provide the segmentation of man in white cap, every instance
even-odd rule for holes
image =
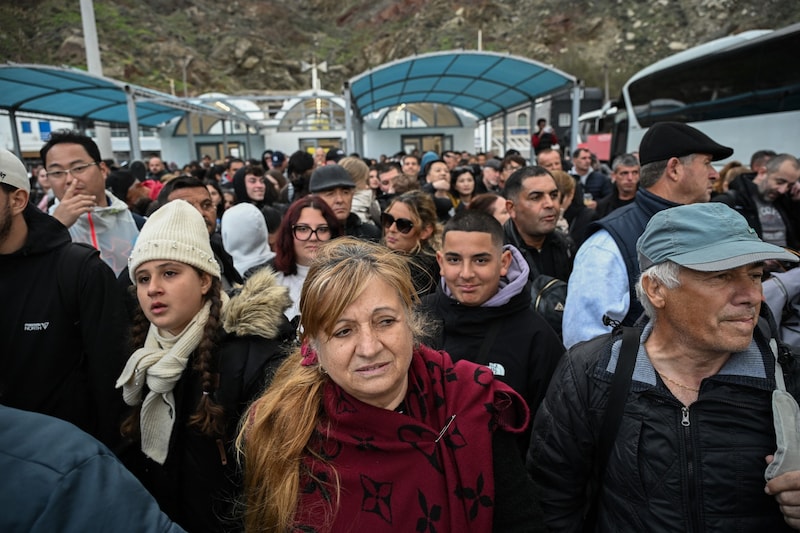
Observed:
[[[783,516],[794,527],[800,526],[800,471],[796,404],[773,410],[773,393],[785,395],[790,404],[798,389],[798,368],[793,357],[781,351],[766,317],[761,317],[763,263],[770,260],[797,261],[795,256],[759,238],[743,217],[725,205],[713,203],[679,206],[654,214],[637,244],[641,274],[636,289],[649,320],[642,329],[631,327],[574,346],[562,360],[534,422],[527,468],[541,489],[547,526],[554,531],[580,531],[586,508],[594,509],[594,531],[789,531]]]
[[[26,170],[21,161],[9,151],[0,149],[0,288],[0,338],[0,404],[54,416],[70,422],[112,447],[119,439],[119,424],[125,406],[113,385],[125,362],[125,323],[122,296],[116,286],[114,273],[100,258],[98,251],[86,245],[72,243],[69,232],[60,222],[28,203],[30,186]]]

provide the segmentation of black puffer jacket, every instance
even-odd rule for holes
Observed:
[[[747,351],[732,355],[719,373],[703,381],[697,402],[685,409],[658,378],[642,346],[639,352],[623,417],[607,463],[606,475],[599,492],[598,520],[594,532],[645,531],[720,532],[791,531],[785,523],[775,499],[764,493],[765,456],[776,450],[770,394],[775,387],[773,358],[759,335],[756,340]],[[529,471],[542,490],[542,504],[549,530],[563,532],[582,531],[582,516],[587,503],[587,486],[593,482],[592,464],[612,375],[621,343],[620,337],[609,334],[572,347],[557,369],[545,399],[535,419],[527,464]],[[650,333],[647,325],[643,339]]]

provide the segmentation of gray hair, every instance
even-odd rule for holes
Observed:
[[[639,184],[640,188],[648,189],[654,186],[662,176],[666,170],[669,159],[656,161],[641,166],[640,171],[640,179]],[[690,165],[698,154],[689,154],[689,155],[678,158],[683,165]]]
[[[645,313],[651,320],[655,318],[655,308],[648,298],[642,283],[643,278],[647,277],[661,284],[668,289],[674,289],[680,286],[679,272],[680,273],[681,266],[671,261],[665,261],[665,262],[654,265],[641,274],[635,286],[636,295],[643,307]]]
[[[620,166],[629,167],[640,167],[640,163],[637,157],[633,154],[627,153],[628,154],[623,154],[614,159],[611,167],[615,173]]]
[[[765,166],[767,174],[772,174],[779,171],[783,163],[787,161],[790,161],[795,170],[800,169],[800,163],[797,158],[790,154],[783,153],[775,156],[768,160]]]

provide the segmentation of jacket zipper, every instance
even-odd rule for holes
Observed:
[[[684,448],[686,452],[686,467],[688,491],[689,513],[689,526],[688,531],[701,531],[701,521],[697,504],[696,470],[695,459],[691,430],[691,424],[689,407],[681,406],[681,419],[682,433],[684,440]]]

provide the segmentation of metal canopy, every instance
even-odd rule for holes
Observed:
[[[350,93],[355,112],[362,116],[375,111],[405,103],[440,103],[456,107],[469,112],[481,119],[486,119],[530,102],[537,98],[569,88],[576,84],[576,78],[557,69],[533,60],[499,53],[472,51],[446,51],[414,56],[391,62],[350,79]]]
[[[0,65],[0,108],[16,113],[21,112],[53,115],[88,121],[106,122],[117,125],[125,125],[133,123],[149,127],[156,127],[186,112],[192,112],[251,123],[246,117],[237,117],[209,106],[194,104],[167,94],[96,75],[77,69],[40,65],[19,64]],[[129,116],[129,99],[135,104],[136,117]]]

